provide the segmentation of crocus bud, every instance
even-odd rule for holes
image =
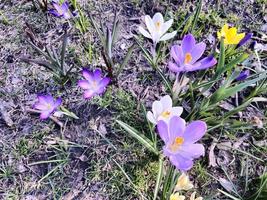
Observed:
[[[252,38],[253,34],[254,33],[247,33],[243,39],[239,42],[236,48],[238,48],[242,46],[248,41]]]
[[[245,71],[240,72],[239,76],[234,80],[238,81],[242,81],[246,79],[250,74],[250,71],[249,70],[245,70]]]

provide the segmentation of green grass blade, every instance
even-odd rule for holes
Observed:
[[[135,138],[143,145],[149,150],[155,154],[157,155],[159,154],[158,150],[154,148],[153,143],[152,141],[143,135],[141,134],[136,130],[132,127],[125,123],[119,120],[116,120],[117,123],[126,131],[133,137]]]
[[[153,200],[156,200],[158,195],[158,193],[161,183],[163,175],[163,159],[164,158],[160,157],[159,162],[159,168],[157,178],[156,185],[154,191],[154,195]]]
[[[117,77],[118,77],[120,73],[121,73],[123,69],[127,64],[131,56],[135,46],[134,43],[128,50],[127,54],[126,54],[125,58],[124,58],[122,63],[117,71]]]
[[[61,65],[61,70],[62,70],[64,75],[66,75],[65,72],[64,64],[65,62],[65,57],[66,49],[68,41],[68,36],[67,31],[66,31],[63,36],[62,46],[61,53],[60,63]]]
[[[227,88],[223,87],[219,89],[212,95],[210,99],[211,99],[211,103],[216,103],[233,95],[247,87],[267,77],[267,72],[263,72],[265,73],[260,74],[258,78],[255,78],[251,80],[246,81],[243,83],[237,85],[233,87]]]
[[[218,64],[216,69],[215,78],[218,78],[221,74],[221,73],[223,70],[225,63],[225,49],[224,42],[224,38],[221,38],[220,45],[220,52]]]
[[[197,21],[199,17],[199,15],[201,11],[202,5],[202,0],[199,0],[198,3],[195,13],[192,23],[192,25],[190,31],[192,34],[194,31],[194,29],[196,25]]]
[[[233,200],[242,200],[238,198],[237,198],[226,192],[222,190],[219,189],[217,190],[226,196],[232,199]]]

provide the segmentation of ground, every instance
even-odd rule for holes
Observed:
[[[90,23],[86,32],[82,35],[72,22],[71,27],[67,63],[75,66],[72,81],[63,86],[58,85],[48,71],[38,65],[25,63],[20,60],[21,56],[30,55],[35,58],[39,56],[26,41],[28,27],[32,29],[43,44],[59,45],[58,39],[63,33],[63,20],[54,17],[39,9],[35,9],[31,1],[11,0],[0,1],[0,170],[0,199],[62,199],[66,200],[75,199],[152,199],[158,168],[158,158],[150,153],[133,138],[118,126],[114,120],[120,119],[146,134],[148,130],[142,105],[149,110],[153,101],[166,93],[166,89],[159,76],[148,64],[142,55],[140,49],[136,46],[129,62],[118,79],[118,83],[111,85],[103,96],[88,100],[83,99],[82,92],[77,86],[81,69],[86,66],[91,69],[98,67],[104,68],[105,64],[101,55],[101,46],[94,29]],[[237,121],[246,123],[256,119],[258,126],[247,125],[241,129],[230,121],[227,127],[213,128],[209,123],[209,135],[202,139],[207,152],[204,158],[198,160],[190,174],[199,194],[208,199],[231,199],[217,190],[224,190],[241,199],[246,199],[255,192],[255,188],[251,187],[259,176],[266,172],[267,149],[266,122],[266,92],[259,97],[264,100],[251,103],[239,116]],[[121,10],[119,19],[121,23],[119,39],[115,46],[114,57],[120,63],[128,48],[135,42],[134,35],[138,35],[137,28],[145,14],[153,15],[157,10],[175,19],[174,29],[178,27],[185,18],[195,10],[198,1],[173,1],[163,0],[159,1],[121,0],[111,0],[91,1],[79,0],[79,4],[87,17],[90,12],[96,19],[102,21],[110,27],[115,11]],[[240,30],[254,33],[255,40],[266,46],[267,1],[263,0],[232,1],[203,1],[203,7],[197,23],[198,29],[196,35],[199,40],[206,38],[212,39],[218,29],[226,22],[238,26]],[[63,118],[64,127],[60,128],[53,120],[40,121],[39,116],[29,111],[35,101],[37,93],[49,93],[63,98],[64,106],[77,115],[79,120]],[[266,51],[260,54],[262,65],[266,67]],[[230,110],[233,102],[226,102],[224,109]],[[251,66],[258,64],[253,56]],[[180,39],[183,34],[181,29],[176,39]],[[240,92],[241,99],[247,92]],[[162,68],[166,68],[166,63],[161,63]],[[229,185],[229,179],[234,183]],[[212,44],[206,39],[207,44]],[[163,162],[168,163],[167,159]]]

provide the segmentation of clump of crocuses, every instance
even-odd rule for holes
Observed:
[[[85,79],[86,80],[79,80],[78,84],[81,88],[85,90],[84,93],[84,97],[85,99],[89,99],[97,95],[100,95],[104,93],[108,84],[109,84],[110,80],[110,78],[106,77],[102,77],[102,73],[100,69],[96,69],[95,71],[91,72],[86,69],[85,68],[82,72],[82,74]]]
[[[38,110],[41,111],[40,118],[42,119],[46,119],[48,118],[58,109],[62,102],[62,99],[60,98],[55,99],[50,95],[38,95],[37,98],[38,98],[38,102],[36,102],[33,106],[33,108]]]
[[[191,34],[187,34],[189,35],[185,35],[180,46],[176,45],[172,46],[171,51],[171,56],[173,60],[173,61],[169,62],[168,66],[170,70],[176,73],[181,72],[187,72],[205,69],[209,68],[213,66],[217,63],[216,59],[211,55],[212,56],[205,57],[200,60],[199,60],[202,56],[203,55],[206,48],[206,44],[204,42],[196,43],[196,41],[193,35]]]

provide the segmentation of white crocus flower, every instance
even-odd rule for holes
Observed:
[[[183,110],[183,108],[181,107],[172,107],[172,100],[170,96],[168,94],[160,99],[160,101],[154,101],[152,105],[152,113],[150,110],[147,114],[147,118],[151,123],[156,124],[159,120],[163,120],[167,122],[168,122],[171,117],[174,116],[179,116],[182,114]]]
[[[148,38],[152,39],[153,43],[156,44],[160,41],[164,41],[168,40],[172,38],[176,35],[177,31],[174,31],[170,33],[166,33],[171,26],[173,22],[173,19],[168,20],[170,21],[165,22],[161,13],[156,13],[152,18],[148,15],[145,16],[145,23],[148,30],[147,32],[143,27],[139,26],[139,30],[141,33],[143,35]]]

